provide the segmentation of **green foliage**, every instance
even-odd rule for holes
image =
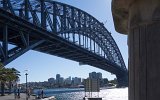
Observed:
[[[19,77],[21,75],[19,74],[20,72],[16,70],[15,68],[4,68],[2,69],[2,74],[0,74],[1,76],[0,76],[0,80],[2,79],[2,81],[14,81],[17,80]],[[1,77],[2,76],[2,77]]]
[[[5,68],[1,62],[0,65],[0,76],[1,88],[1,92],[2,90],[1,95],[4,95],[4,84],[7,82],[17,81],[18,77],[19,79],[20,73],[20,72],[14,68]]]
[[[0,62],[0,68],[4,67],[3,63]]]
[[[109,83],[114,84],[118,84],[116,77],[114,80],[110,80]]]

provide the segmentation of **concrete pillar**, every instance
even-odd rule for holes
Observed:
[[[112,0],[112,10],[115,27],[116,30],[121,33],[128,34],[129,58],[129,100],[159,100],[160,98],[160,1],[158,0],[116,0]],[[128,3],[125,5],[125,1]]]

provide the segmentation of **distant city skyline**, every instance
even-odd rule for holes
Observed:
[[[102,73],[100,72],[91,72],[89,73],[88,74],[88,78],[84,79],[80,77],[73,77],[69,76],[68,78],[65,78],[59,74],[56,74],[54,78],[50,77],[52,78],[48,78],[48,81],[36,82],[29,82],[27,83],[29,87],[30,88],[34,89],[45,88],[50,88],[48,89],[55,88],[84,88],[85,84],[86,84],[86,80],[90,79],[91,80],[97,80],[100,84],[99,83],[100,87],[104,87],[108,86],[109,80],[106,78],[102,78]],[[26,83],[22,83],[20,84],[23,90],[25,90]],[[111,80],[110,82],[112,82]]]
[[[103,77],[103,74],[101,72],[97,72],[93,71],[95,72],[90,72],[88,73],[88,77],[85,78],[77,76],[72,76],[68,75],[70,76],[65,77],[58,73],[59,74],[56,74],[53,76],[48,77],[48,79],[40,81],[27,81],[30,82],[43,82],[47,81],[51,79],[51,80],[54,79],[56,80],[61,78],[65,79],[70,78],[75,78],[75,77],[83,79],[92,78],[98,78],[103,79],[101,78],[106,78],[108,77]],[[95,74],[96,74],[96,75],[95,76]],[[25,83],[25,82],[24,81],[24,83]]]
[[[74,76],[78,76],[83,78],[87,78],[89,72],[93,72],[94,71],[103,73],[104,76],[109,79],[113,79],[116,77],[115,76],[108,72],[88,65],[79,65],[79,63],[77,62],[62,58],[46,54],[30,50],[31,51],[29,51],[6,66],[7,67],[13,67],[20,71],[21,73],[20,79],[20,83],[25,83],[25,70],[28,70],[28,81],[37,81],[47,80],[49,76],[52,76],[58,73],[65,77],[65,78],[69,76],[69,75]],[[115,31],[113,22],[112,18],[111,9],[111,0],[77,0],[58,0],[58,2],[62,2],[76,7],[81,9],[85,11],[93,16],[101,22],[105,24],[103,25],[111,32],[113,37],[118,45],[124,59],[126,66],[128,65],[128,57],[127,40],[127,36],[119,34],[116,32]]]

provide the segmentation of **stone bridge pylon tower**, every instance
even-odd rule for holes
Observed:
[[[128,34],[129,58],[129,100],[159,100],[160,88],[160,1],[158,0],[112,0],[112,12],[116,31],[117,31],[123,34]]]

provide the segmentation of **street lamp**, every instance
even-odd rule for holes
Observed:
[[[26,70],[25,76],[26,74],[26,100],[28,100],[28,96],[27,91],[28,87],[27,82],[27,76],[28,74],[26,69],[25,72]]]

